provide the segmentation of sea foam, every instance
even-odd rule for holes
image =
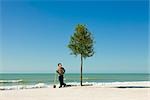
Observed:
[[[21,85],[7,86],[0,86],[0,90],[16,90],[23,89],[27,89],[40,88],[45,88],[49,86],[43,83],[37,83],[39,84],[31,85]]]
[[[23,82],[23,80],[0,80],[0,83],[16,83]]]
[[[107,87],[149,87],[150,89],[150,81],[138,81],[136,82],[84,82],[83,85],[90,85],[94,86]],[[37,83],[39,84],[31,85],[21,85],[7,86],[0,86],[0,90],[13,90],[28,89],[43,88],[48,88],[53,86],[53,84],[48,84],[50,85],[43,83]],[[66,83],[67,85],[74,86],[80,86],[80,82],[70,82]],[[60,85],[58,84],[54,84],[58,87]]]

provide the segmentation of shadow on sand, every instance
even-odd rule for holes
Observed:
[[[64,87],[68,87],[77,86],[81,86],[79,85],[67,85]],[[91,84],[83,84],[85,85],[81,85],[84,86],[94,86]]]
[[[150,87],[146,86],[120,86],[118,87],[115,88],[150,88]]]

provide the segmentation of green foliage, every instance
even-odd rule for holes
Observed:
[[[85,25],[78,24],[75,29],[75,31],[73,35],[71,36],[70,41],[68,46],[71,50],[72,51],[71,54],[73,54],[77,56],[78,55],[80,55],[85,58],[88,57],[89,57],[93,56],[94,52],[93,43],[94,45],[94,40],[92,36],[91,32],[89,32],[87,28],[86,29]]]

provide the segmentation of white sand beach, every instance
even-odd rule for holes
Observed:
[[[150,88],[133,87],[127,88],[119,88],[107,86],[86,86],[80,87],[82,86],[77,86],[62,88],[54,88],[51,86],[52,87],[44,88],[32,89],[14,90],[8,90],[0,91],[0,100],[148,100],[149,97],[150,99]]]

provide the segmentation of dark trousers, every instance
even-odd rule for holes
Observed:
[[[60,75],[59,78],[60,86],[61,88],[63,84],[65,86],[67,84],[64,83],[64,79],[63,75]]]

